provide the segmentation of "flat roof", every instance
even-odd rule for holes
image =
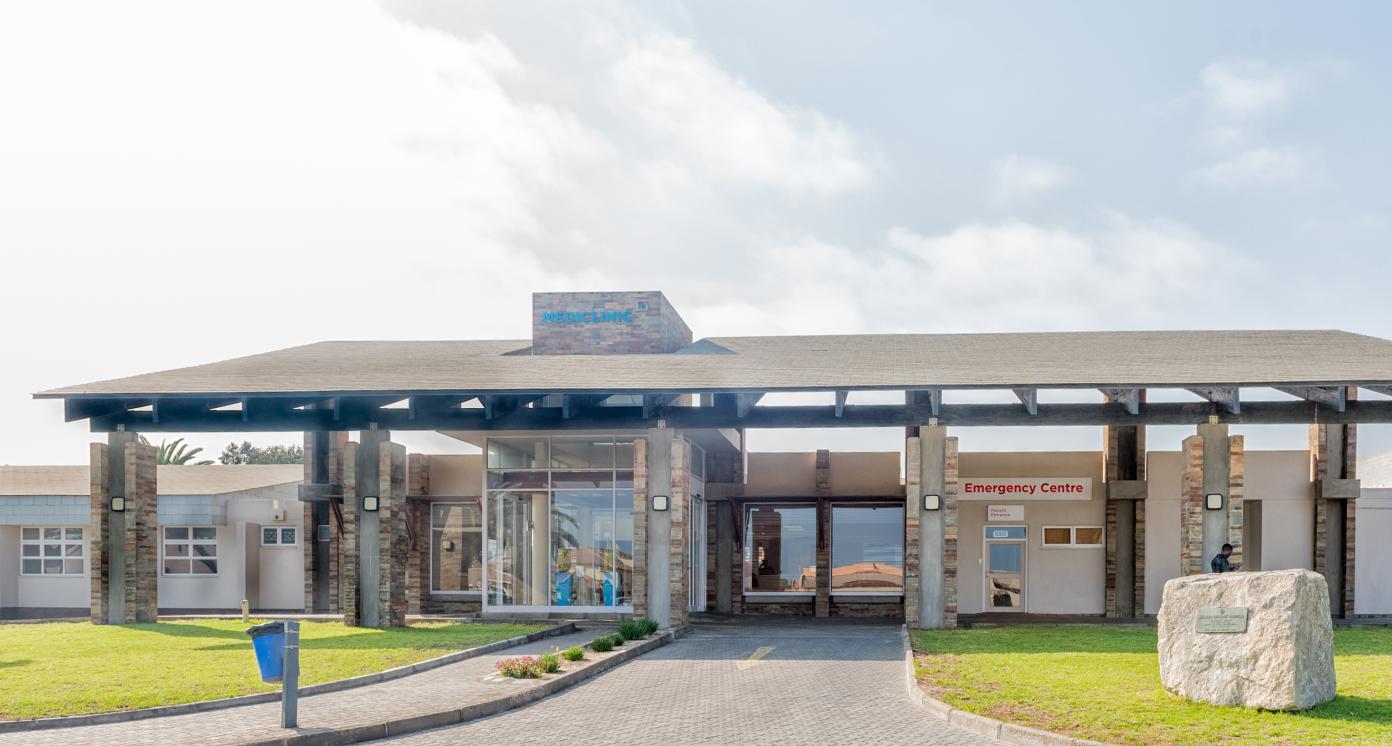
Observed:
[[[34,395],[39,398],[148,397],[177,395],[358,394],[573,392],[699,392],[1009,388],[1191,387],[1218,385],[1248,386],[1392,385],[1392,341],[1336,330],[1202,330],[956,334],[899,334],[711,337],[669,354],[579,355],[531,355],[528,340],[412,341],[328,341],[201,365],[47,390]]]
[[[219,495],[303,481],[304,467],[299,464],[243,464],[239,465],[157,465],[157,482],[159,495],[182,496]],[[0,496],[60,496],[87,495],[91,493],[89,465],[42,465],[38,466],[0,466]]]

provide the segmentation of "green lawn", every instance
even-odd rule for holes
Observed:
[[[1002,627],[943,631],[914,631],[912,640],[918,653],[919,678],[930,694],[962,710],[1078,737],[1121,744],[1392,744],[1392,630],[1384,628],[1337,629],[1335,639],[1338,692],[1337,700],[1301,713],[1263,712],[1193,703],[1166,693],[1159,682],[1155,629],[1123,627]]]
[[[95,626],[86,622],[0,625],[0,720],[83,714],[206,700],[279,689],[260,681],[245,623],[238,621],[200,620],[124,626]],[[378,671],[542,629],[544,624],[489,624],[418,622],[406,628],[385,630],[347,627],[337,622],[301,622],[301,684],[320,683]]]

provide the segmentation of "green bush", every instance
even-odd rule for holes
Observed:
[[[500,660],[495,664],[497,669],[502,675],[513,678],[539,678],[542,672],[538,659],[528,656]]]
[[[541,673],[546,674],[558,672],[561,666],[561,660],[558,652],[542,654],[538,660],[537,666]]]
[[[622,634],[615,633],[609,637],[614,647],[621,647],[625,643],[625,639]]]
[[[617,633],[626,640],[636,640],[645,636],[642,625],[635,621],[627,621],[620,624],[617,629]]]
[[[583,648],[579,646],[574,646],[562,652],[562,656],[568,661],[578,661],[584,659],[585,655]]]
[[[658,623],[650,617],[645,617],[638,620],[636,623],[641,627],[644,637],[653,634],[659,627]]]
[[[607,636],[595,638],[589,646],[594,652],[607,652],[613,649],[614,645],[612,639]]]

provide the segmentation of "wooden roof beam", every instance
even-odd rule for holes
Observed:
[[[735,408],[737,418],[744,418],[764,395],[761,391],[754,393],[737,393],[735,396]]]
[[[662,411],[676,400],[681,395],[677,394],[647,394],[643,396],[643,417],[645,420],[656,419]]]
[[[1125,407],[1129,414],[1138,416],[1141,401],[1140,388],[1102,388],[1098,390],[1106,397],[1109,402],[1119,404]]]
[[[843,416],[845,407],[849,392],[845,390],[837,390],[835,393],[835,401],[834,408],[835,416],[839,418]]]
[[[1279,387],[1273,387],[1279,391],[1312,402],[1339,412],[1345,412],[1347,401],[1347,388],[1342,386]]]
[[[926,403],[929,407],[930,414],[933,418],[940,416],[942,408],[942,389],[908,389],[907,403],[919,405]]]
[[[1191,387],[1186,389],[1190,392],[1207,400],[1212,403],[1222,407],[1233,414],[1241,414],[1240,388],[1236,386],[1215,386],[1213,387]]]

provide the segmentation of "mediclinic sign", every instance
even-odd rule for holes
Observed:
[[[606,324],[630,324],[634,323],[636,312],[648,311],[648,304],[644,302],[637,302],[635,309],[606,309],[563,311],[547,311],[542,313],[542,324],[574,324],[583,325]]]

